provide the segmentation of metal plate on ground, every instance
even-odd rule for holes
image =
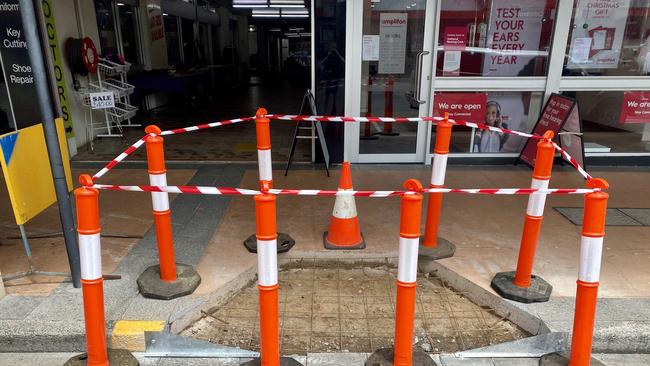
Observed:
[[[564,351],[567,347],[569,334],[566,332],[552,332],[508,342],[455,353],[455,356],[467,358],[523,358],[540,357],[546,354]]]
[[[145,338],[146,350],[144,354],[145,357],[189,357],[212,358],[250,358],[259,357],[259,353],[239,348],[219,345],[201,340],[165,332],[145,332]]]
[[[626,209],[608,208],[606,218],[606,226],[643,226],[644,224],[625,212]],[[553,208],[575,225],[581,226],[583,221],[583,207],[555,207]],[[648,211],[649,213],[646,213],[646,218],[650,218],[650,210],[650,209],[642,209]]]

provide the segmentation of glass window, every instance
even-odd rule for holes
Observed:
[[[101,51],[102,56],[107,58],[116,60],[119,53],[117,45],[117,35],[115,29],[114,15],[112,1],[110,0],[94,0],[95,7]]]
[[[574,9],[570,36],[568,41],[563,74],[569,76],[606,76],[647,75],[650,71],[650,48],[648,42],[650,37],[649,6],[648,1],[640,0],[621,0],[613,1],[591,0],[576,0]]]
[[[179,43],[179,36],[177,18],[176,16],[170,15],[165,13],[163,14],[164,20],[164,26],[167,49],[168,61],[170,67],[175,67],[181,64],[181,57]]]
[[[451,1],[443,0],[441,9],[436,72],[436,76],[497,76],[502,77],[525,76],[546,76],[549,50],[552,37],[557,0],[457,0]]]
[[[138,56],[138,28],[136,18],[136,8],[126,4],[118,3],[118,11],[120,22],[120,30],[122,41],[122,47],[125,60],[133,64],[137,64],[141,63]]]
[[[562,94],[577,99],[581,119],[583,124],[585,153],[605,153],[646,152],[650,151],[650,93],[638,91],[581,91],[579,92],[566,92]]]
[[[446,92],[434,93],[434,115],[441,116],[444,111],[448,111],[451,118],[467,121],[476,122],[523,132],[531,132],[541,110],[542,105],[543,93],[539,92],[500,92],[470,92],[466,93]],[[518,153],[525,143],[525,139],[515,135],[507,135],[489,131],[480,131],[466,127],[454,125],[450,149],[451,153]],[[448,107],[454,104],[464,105],[462,114],[456,115]],[[435,145],[435,127],[432,134],[431,152]],[[471,104],[471,108],[466,107]]]

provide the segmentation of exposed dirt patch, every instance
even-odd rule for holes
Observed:
[[[396,268],[383,263],[371,263],[329,262],[293,262],[279,270],[280,345],[282,354],[304,354],[308,352],[371,352],[378,348],[392,346],[395,318]],[[414,343],[426,351],[434,353],[460,351],[513,340],[529,336],[526,332],[509,321],[498,316],[490,309],[477,306],[460,293],[448,288],[437,276],[419,275],[418,279],[416,312],[414,324]],[[259,328],[257,288],[252,283],[223,306],[211,312],[187,329],[182,334],[220,344],[259,351]]]

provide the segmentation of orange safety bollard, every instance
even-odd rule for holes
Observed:
[[[492,288],[503,297],[512,300],[525,303],[540,302],[548,301],[553,287],[539,276],[532,275],[532,271],[535,254],[542,222],[546,198],[546,193],[533,193],[529,197],[525,218],[516,271],[514,272],[501,272],[496,274],[491,283]],[[537,149],[531,188],[544,189],[548,187],[551,176],[555,150],[552,139],[555,134],[551,131],[547,131],[537,145]]]
[[[393,96],[394,78],[391,74],[388,78],[384,95],[385,102],[384,109],[384,116],[389,117],[393,117]],[[381,135],[390,136],[398,136],[399,133],[393,131],[393,122],[383,122],[383,129],[380,133]]]
[[[191,294],[201,282],[201,278],[192,266],[175,262],[174,244],[173,239],[171,213],[169,201],[169,196],[167,192],[152,192],[152,205],[159,261],[159,265],[149,267],[136,279],[141,294],[145,297],[167,300]],[[150,186],[167,186],[166,170],[164,152],[164,140],[161,134],[161,129],[154,125],[150,125],[145,128],[145,132],[151,135],[145,140]]]
[[[279,334],[278,274],[277,261],[276,201],[276,196],[264,192],[270,189],[270,182],[260,182],[262,193],[254,196],[256,216],[256,237],[257,243],[259,307],[260,321],[260,357],[241,364],[247,366],[255,366],[259,365],[268,366],[301,366],[302,364],[292,358],[280,357]]]
[[[256,132],[256,140],[258,156],[259,183],[261,188],[263,184],[273,188],[272,163],[270,125],[270,119],[266,117],[268,111],[264,108],[259,108],[256,112],[255,124]],[[278,237],[278,253],[283,253],[288,251],[295,245],[295,241],[288,233],[277,233]],[[257,253],[257,240],[255,234],[251,234],[243,243],[246,249],[252,253]]]
[[[111,365],[138,365],[138,362],[129,351],[120,349],[107,349],[104,304],[101,253],[101,230],[99,222],[99,195],[98,190],[91,188],[93,181],[90,176],[84,174],[78,178],[83,187],[75,189],[74,193],[77,210],[77,228],[81,267],[81,276],[84,316],[86,335],[86,353],[75,356],[68,360],[65,365],[84,365],[109,366],[109,360]]]
[[[372,89],[373,81],[372,76],[369,75],[368,80],[367,104],[366,117],[372,117]],[[360,136],[360,139],[365,140],[374,140],[379,138],[372,133],[372,122],[365,122],[364,129],[364,134]]]
[[[414,322],[415,316],[417,269],[422,203],[423,197],[420,192],[423,188],[420,182],[415,179],[409,179],[403,184],[406,189],[417,192],[410,194],[403,194],[401,201],[399,253],[397,279],[396,312],[395,325],[394,348],[382,348],[375,351],[365,362],[365,366],[387,365],[402,366],[409,366],[413,365],[424,366],[436,365],[429,355],[418,347],[414,351],[413,344]]]
[[[454,244],[443,238],[438,237],[438,232],[442,207],[443,193],[430,193],[428,199],[425,229],[425,235],[421,238],[420,255],[421,259],[434,260],[453,257],[456,248]],[[449,149],[453,124],[448,121],[448,113],[444,112],[444,119],[436,126],[436,139],[435,143],[430,188],[443,188],[444,186]]]
[[[603,244],[604,240],[608,193],[602,191],[585,194],[584,214],[583,219],[579,271],[577,286],[571,347],[569,356],[557,353],[546,355],[540,359],[540,365],[546,366],[559,365],[584,366],[591,366],[604,365],[599,361],[591,358],[597,298],[599,283]],[[609,185],[604,179],[592,178],[587,183],[587,188],[598,188],[602,190],[608,189]]]

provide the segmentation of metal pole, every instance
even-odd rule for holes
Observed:
[[[54,121],[53,106],[49,89],[48,73],[45,67],[43,51],[38,35],[37,27],[29,26],[38,24],[32,0],[20,0],[21,14],[30,61],[33,71],[34,83],[37,93],[38,105],[43,126],[57,199],[60,217],[73,284],[74,288],[80,288],[80,261],[70,196],[68,190],[56,127]]]

